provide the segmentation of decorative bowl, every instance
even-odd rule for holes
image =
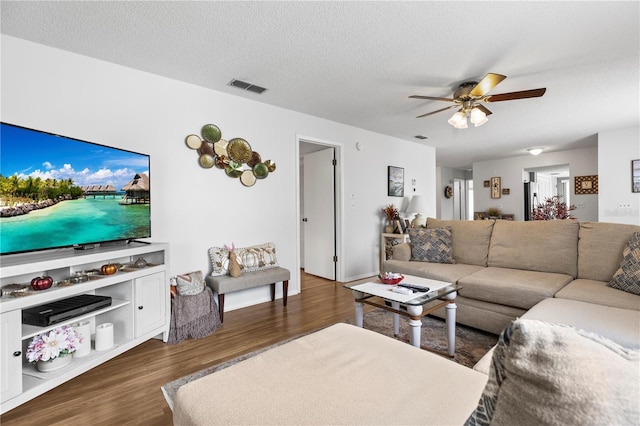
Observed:
[[[385,284],[394,285],[400,283],[404,278],[404,276],[400,274],[379,274],[378,276],[381,282]]]

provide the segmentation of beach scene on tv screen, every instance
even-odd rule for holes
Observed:
[[[1,127],[0,164],[0,253],[4,254],[127,239],[150,237],[150,192],[149,157],[146,155],[9,125],[3,123]]]

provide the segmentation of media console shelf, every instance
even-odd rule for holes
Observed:
[[[29,284],[32,278],[45,275],[51,276],[56,284],[48,290],[29,291],[19,295],[3,294],[0,298],[0,413],[4,413],[140,344],[149,339],[161,336],[165,342],[168,337],[170,318],[170,297],[167,266],[169,262],[169,246],[163,243],[148,244],[135,242],[125,245],[102,245],[90,250],[63,249],[52,251],[11,255],[0,258],[0,288],[12,284]],[[105,323],[112,323],[114,331],[114,346],[102,351],[95,351],[93,344],[91,353],[83,357],[75,357],[69,365],[55,372],[42,373],[26,360],[26,350],[33,337],[61,326],[89,320],[93,340],[96,326]],[[81,294],[102,295],[112,297],[112,305],[45,327],[22,324],[22,310],[58,300],[69,298]],[[113,275],[90,275],[88,281],[71,284],[67,280],[79,272],[99,270],[103,264],[112,263],[133,265],[141,257],[147,266],[122,268]]]

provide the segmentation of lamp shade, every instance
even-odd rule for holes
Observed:
[[[407,213],[420,213],[426,211],[428,207],[426,201],[423,196],[419,195],[413,195],[408,206],[406,210]]]

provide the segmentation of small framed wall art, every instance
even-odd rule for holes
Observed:
[[[579,195],[584,194],[598,194],[598,175],[592,175],[588,176],[575,176],[574,189],[575,194]]]
[[[640,159],[636,159],[638,160],[632,160],[631,164],[632,166],[632,192],[635,193],[640,193]]]
[[[499,177],[492,177],[490,181],[491,181],[491,197],[492,199],[496,199],[501,198],[501,178]]]
[[[388,166],[388,196],[403,197],[404,195],[404,168],[391,166]]]

